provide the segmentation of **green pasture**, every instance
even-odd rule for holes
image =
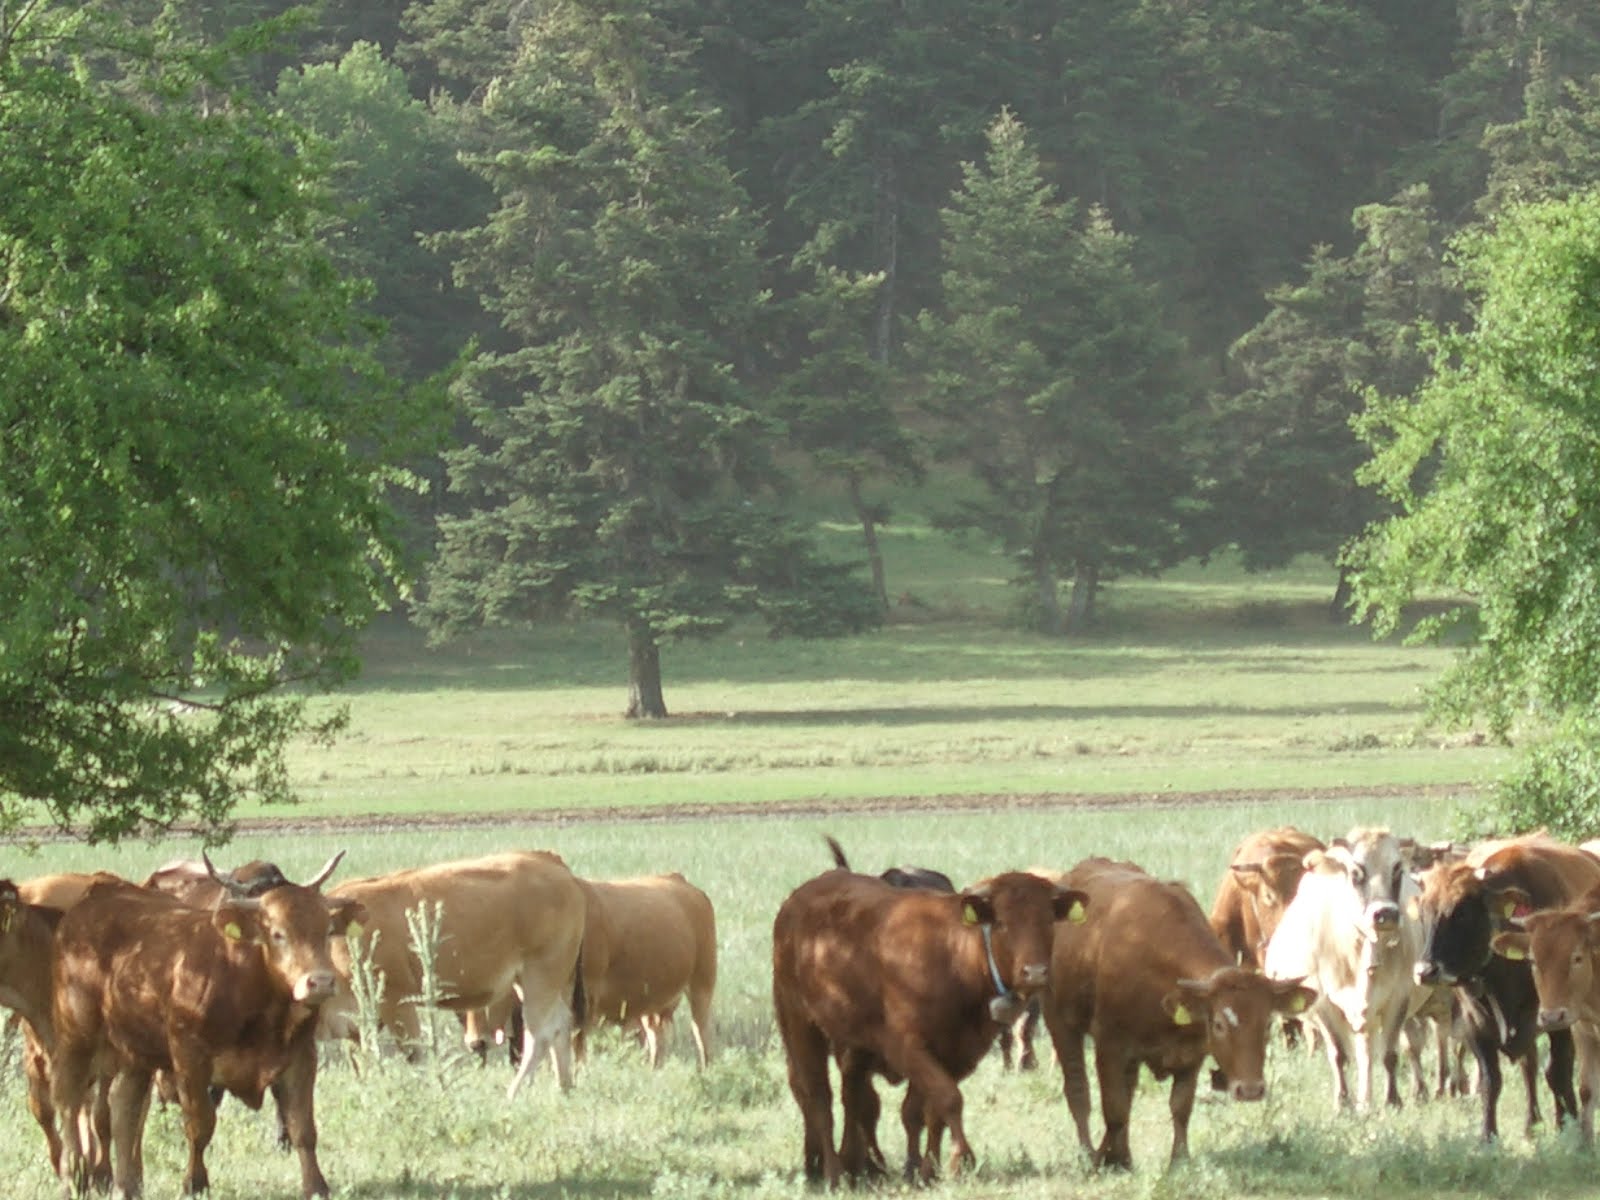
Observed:
[[[1185,879],[1207,906],[1231,848],[1249,830],[1289,821],[1326,836],[1372,822],[1428,838],[1457,831],[1474,792],[1503,768],[1506,753],[1470,735],[1423,728],[1421,694],[1449,652],[1382,643],[1326,618],[1333,577],[1322,563],[1252,578],[1225,561],[1113,586],[1094,637],[1050,641],[1011,628],[1005,563],[911,525],[891,527],[886,540],[895,610],[883,631],[842,642],[771,642],[752,629],[664,654],[668,721],[624,722],[625,658],[616,631],[587,625],[493,634],[433,649],[398,622],[373,631],[363,680],[347,694],[351,728],[334,746],[296,746],[290,763],[303,805],[263,816],[362,819],[346,831],[245,833],[217,853],[223,863],[268,856],[301,878],[343,848],[338,880],[515,846],[557,849],[578,873],[599,878],[678,869],[709,893],[719,914],[716,1061],[700,1074],[681,1032],[665,1069],[651,1074],[633,1047],[603,1036],[570,1095],[559,1095],[548,1072],[508,1105],[504,1061],[482,1069],[455,1052],[417,1065],[393,1056],[354,1062],[343,1047],[328,1047],[317,1093],[324,1167],[340,1197],[453,1199],[801,1196],[799,1127],[770,1017],[770,925],[789,889],[830,864],[822,836],[832,832],[865,871],[903,862],[936,866],[962,881],[1029,864],[1064,868],[1092,853],[1135,859],[1160,876]],[[981,1159],[975,1175],[939,1185],[950,1196],[1268,1197],[1589,1196],[1595,1162],[1568,1134],[1522,1137],[1520,1084],[1507,1084],[1500,1147],[1477,1146],[1477,1100],[1446,1100],[1370,1116],[1331,1113],[1323,1062],[1277,1049],[1264,1105],[1232,1105],[1207,1097],[1193,1121],[1194,1162],[1168,1174],[1165,1088],[1146,1081],[1135,1110],[1133,1174],[1097,1177],[1079,1159],[1054,1068],[1019,1076],[987,1061],[965,1086],[968,1130]],[[272,1146],[272,1120],[227,1102],[210,1156],[215,1197],[293,1197],[298,1173]],[[1,872],[19,878],[62,869],[107,868],[135,878],[199,846],[192,836],[93,848],[37,835],[15,839]],[[55,1196],[17,1071],[0,1072],[0,1175],[6,1196]],[[146,1143],[148,1195],[173,1195],[182,1169],[182,1136],[176,1112],[155,1112]],[[897,1098],[887,1095],[881,1141],[898,1148]],[[424,814],[481,818],[420,829],[408,820]],[[958,810],[951,797],[988,796],[987,806]],[[881,811],[885,796],[914,807]]]
[[[306,815],[519,812],[695,805],[844,802],[888,795],[1205,792],[1269,788],[1326,789],[1480,785],[1504,768],[1506,753],[1467,732],[1424,729],[1422,690],[1436,678],[1450,650],[1382,642],[1327,616],[1334,576],[1326,564],[1308,561],[1269,575],[1247,575],[1232,563],[1190,564],[1158,580],[1119,581],[1105,593],[1103,628],[1087,638],[1045,639],[1006,622],[1011,597],[1004,561],[908,525],[885,534],[892,592],[901,597],[883,630],[842,641],[772,641],[753,628],[709,641],[669,645],[663,653],[667,721],[626,722],[626,657],[619,631],[594,624],[492,632],[436,648],[398,621],[373,632],[362,681],[339,701],[350,706],[351,728],[335,745],[297,747],[291,763]]]
[[[578,872],[600,878],[678,868],[705,889],[717,905],[721,967],[716,1007],[716,1057],[707,1073],[695,1071],[687,1031],[677,1032],[666,1067],[651,1074],[635,1046],[604,1036],[569,1094],[560,1096],[547,1069],[510,1105],[502,1097],[511,1069],[501,1060],[483,1068],[457,1054],[415,1065],[392,1055],[354,1071],[343,1047],[328,1047],[317,1091],[324,1166],[339,1196],[479,1200],[503,1197],[801,1196],[800,1132],[771,1018],[769,959],[771,917],[791,887],[829,864],[822,834],[834,833],[863,870],[905,861],[941,866],[963,882],[1014,865],[1067,866],[1092,852],[1133,858],[1158,875],[1184,879],[1207,905],[1233,844],[1248,830],[1286,820],[1325,835],[1379,822],[1427,838],[1447,831],[1452,800],[1444,796],[1405,801],[1345,799],[1262,806],[1197,804],[1123,811],[1047,810],[679,820],[518,823],[470,830],[241,838],[223,853],[228,862],[266,854],[303,877],[339,847],[348,853],[337,879],[516,845],[556,848]],[[1054,1067],[1019,1076],[987,1060],[965,1086],[967,1123],[981,1160],[974,1176],[939,1185],[954,1197],[1362,1197],[1378,1192],[1402,1200],[1448,1193],[1471,1197],[1592,1195],[1595,1159],[1562,1133],[1521,1134],[1521,1084],[1509,1081],[1501,1108],[1505,1140],[1493,1149],[1477,1145],[1477,1098],[1411,1103],[1399,1114],[1334,1114],[1322,1059],[1275,1046],[1266,1103],[1242,1106],[1206,1096],[1193,1119],[1191,1165],[1169,1174],[1165,1087],[1146,1078],[1135,1106],[1134,1173],[1097,1177],[1079,1159]],[[244,1200],[296,1195],[293,1159],[274,1150],[270,1116],[225,1104],[210,1157],[215,1197]],[[0,1134],[0,1170],[8,1196],[53,1196],[40,1136],[27,1116],[19,1076],[0,1075],[0,1110],[12,1114]],[[191,844],[165,843],[98,852],[57,843],[11,865],[16,872],[98,865],[137,877]],[[182,1136],[175,1112],[153,1114],[146,1145],[148,1194],[172,1195],[182,1172]],[[900,1145],[895,1091],[888,1092],[881,1139],[892,1152]]]

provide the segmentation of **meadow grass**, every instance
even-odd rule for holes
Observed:
[[[1093,853],[1133,859],[1160,877],[1185,880],[1207,906],[1231,849],[1246,832],[1288,821],[1325,836],[1374,822],[1425,838],[1456,831],[1474,790],[1504,767],[1500,749],[1422,728],[1421,690],[1438,675],[1448,651],[1381,643],[1326,618],[1332,575],[1322,563],[1253,578],[1225,561],[1114,587],[1094,637],[1047,640],[1010,627],[1009,566],[995,554],[943,540],[913,519],[885,531],[894,609],[885,630],[840,642],[771,642],[752,629],[664,653],[668,721],[624,722],[625,656],[616,630],[590,625],[487,634],[434,650],[398,623],[372,631],[365,675],[349,695],[351,731],[332,747],[296,746],[290,764],[303,805],[267,816],[366,819],[348,832],[242,834],[218,856],[225,864],[265,856],[302,879],[343,848],[339,880],[517,846],[559,850],[576,872],[596,879],[680,870],[717,906],[720,964],[713,1066],[694,1071],[691,1038],[678,1034],[659,1073],[618,1037],[602,1037],[571,1094],[559,1095],[547,1070],[510,1105],[504,1061],[481,1069],[453,1050],[427,1070],[391,1056],[355,1067],[344,1047],[328,1047],[317,1094],[323,1163],[338,1196],[446,1199],[801,1196],[799,1123],[773,1027],[769,969],[771,918],[792,887],[831,864],[821,836],[835,834],[860,870],[904,863],[936,866],[961,881],[1024,865],[1064,868]],[[1592,1194],[1593,1161],[1568,1135],[1521,1138],[1517,1084],[1502,1102],[1503,1145],[1477,1146],[1477,1099],[1444,1101],[1368,1117],[1332,1114],[1322,1061],[1276,1048],[1267,1103],[1235,1106],[1205,1097],[1192,1124],[1193,1163],[1169,1174],[1165,1088],[1146,1079],[1134,1111],[1132,1174],[1095,1176],[1079,1157],[1053,1068],[1022,1076],[987,1060],[964,1087],[978,1171],[940,1186],[949,1196],[1270,1197],[1575,1196]],[[217,1198],[294,1195],[296,1170],[272,1145],[272,1120],[227,1102],[209,1158]],[[2,872],[20,878],[56,870],[108,868],[136,880],[199,843],[178,837],[99,848],[48,840],[30,851],[19,840]],[[0,1139],[5,1196],[55,1196],[17,1071],[0,1072],[0,1106],[13,1115]],[[146,1144],[148,1194],[171,1194],[183,1169],[180,1122],[171,1110],[154,1112]],[[497,815],[496,823],[416,829],[410,816]],[[897,1092],[887,1093],[881,1141],[898,1152]],[[1081,803],[1083,794],[1138,795],[1139,806],[1111,810]],[[1301,798],[1240,804],[1240,792],[1290,788]],[[921,798],[914,811],[870,812],[875,797]],[[809,810],[717,817],[728,804]],[[952,795],[990,797],[986,811],[940,806]],[[1023,808],[1020,796],[1059,798]],[[706,809],[687,820],[672,805]]]
[[[511,1069],[499,1056],[485,1069],[453,1050],[436,1070],[389,1056],[355,1070],[344,1047],[327,1047],[317,1094],[323,1163],[338,1196],[479,1200],[502,1197],[771,1197],[810,1194],[800,1178],[800,1122],[786,1085],[769,999],[771,918],[789,889],[831,863],[821,835],[837,835],[856,866],[868,871],[903,862],[938,866],[962,882],[1014,866],[1068,866],[1091,853],[1134,859],[1158,876],[1185,880],[1207,906],[1233,846],[1247,831],[1286,821],[1326,836],[1376,822],[1429,839],[1449,830],[1453,800],[1441,796],[1406,800],[1349,798],[1264,805],[1196,804],[1113,811],[1066,808],[718,819],[505,824],[498,828],[241,837],[224,852],[229,862],[267,855],[301,878],[338,848],[348,852],[336,880],[516,845],[556,849],[579,873],[600,879],[677,868],[709,893],[717,907],[720,962],[712,1067],[698,1073],[686,1029],[675,1031],[664,1068],[652,1074],[638,1048],[615,1035],[600,1037],[572,1092],[560,1096],[546,1066],[513,1103],[502,1097]],[[1268,1102],[1253,1106],[1203,1097],[1190,1130],[1194,1161],[1169,1173],[1166,1086],[1145,1078],[1134,1111],[1134,1172],[1097,1176],[1078,1154],[1055,1068],[1007,1074],[992,1055],[964,1086],[968,1129],[981,1160],[975,1176],[939,1185],[950,1196],[1258,1197],[1383,1195],[1402,1200],[1448,1192],[1465,1196],[1573,1197],[1592,1194],[1594,1158],[1565,1133],[1522,1137],[1520,1084],[1509,1080],[1501,1108],[1504,1142],[1487,1150],[1477,1144],[1478,1099],[1449,1099],[1366,1116],[1332,1113],[1322,1058],[1274,1044]],[[293,1196],[297,1176],[291,1159],[272,1148],[272,1120],[230,1101],[224,1106],[210,1157],[214,1197]],[[15,1071],[0,1076],[0,1106],[13,1115],[0,1139],[0,1172],[10,1196],[55,1195]],[[164,842],[97,851],[64,843],[43,846],[27,866],[38,871],[102,865],[136,878],[193,844]],[[182,1136],[175,1112],[157,1111],[145,1141],[149,1195],[171,1194],[182,1172]],[[881,1138],[891,1155],[899,1155],[898,1090],[886,1089]]]

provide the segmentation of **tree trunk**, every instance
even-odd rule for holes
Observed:
[[[876,258],[878,269],[884,273],[884,281],[879,291],[878,313],[871,351],[872,358],[883,365],[889,361],[897,317],[898,238],[899,198],[896,165],[892,155],[885,151],[876,164],[874,229],[878,245]]]
[[[849,498],[860,523],[872,578],[872,585],[881,609],[887,611],[889,606],[884,565],[876,528],[877,523],[871,506],[867,505],[863,498],[858,475],[852,471],[847,478]]]
[[[629,699],[625,717],[659,719],[668,716],[662,692],[659,646],[652,632],[646,628],[629,624],[628,628],[629,650]]]
[[[1058,583],[1053,566],[1047,555],[1037,551],[1033,557],[1033,572],[1038,610],[1038,630],[1048,636],[1057,636],[1062,632],[1063,620],[1058,593]]]
[[[1095,617],[1095,606],[1099,574],[1097,565],[1080,563],[1075,571],[1066,622],[1066,631],[1070,634],[1085,632],[1092,624]]]
[[[1338,576],[1334,595],[1331,602],[1329,613],[1330,620],[1338,622],[1346,622],[1350,620],[1353,595],[1353,588],[1348,568],[1342,565],[1338,568]]]

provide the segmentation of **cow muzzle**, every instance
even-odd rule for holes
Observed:
[[[337,990],[337,975],[331,970],[322,970],[308,973],[297,982],[293,991],[294,999],[300,1003],[319,1004],[331,998]]]
[[[1018,991],[1033,991],[1043,988],[1048,982],[1049,967],[1047,963],[1032,963],[1024,966],[1019,973],[1015,986]]]
[[[1454,982],[1454,977],[1443,971],[1439,964],[1431,960],[1424,959],[1417,962],[1414,969],[1414,977],[1417,984],[1425,986],[1442,985],[1448,985]]]
[[[1540,1030],[1545,1032],[1565,1030],[1573,1025],[1575,1018],[1571,1010],[1565,1007],[1540,1008],[1537,1018],[1537,1025]]]
[[[1400,910],[1397,904],[1385,901],[1372,903],[1368,909],[1368,916],[1371,927],[1377,933],[1389,933],[1398,929],[1400,918]]]
[[[1258,1102],[1264,1100],[1266,1093],[1266,1082],[1260,1078],[1252,1081],[1236,1080],[1230,1081],[1228,1089],[1231,1100],[1247,1102]]]

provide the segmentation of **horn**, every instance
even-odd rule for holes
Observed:
[[[347,852],[342,849],[331,857],[322,869],[312,878],[302,885],[310,889],[318,889],[333,872]]]
[[[223,888],[227,894],[236,899],[244,899],[249,898],[249,889],[247,885],[240,884],[232,878],[231,874],[225,875],[219,873],[205,851],[201,850],[201,857],[209,877]]]

